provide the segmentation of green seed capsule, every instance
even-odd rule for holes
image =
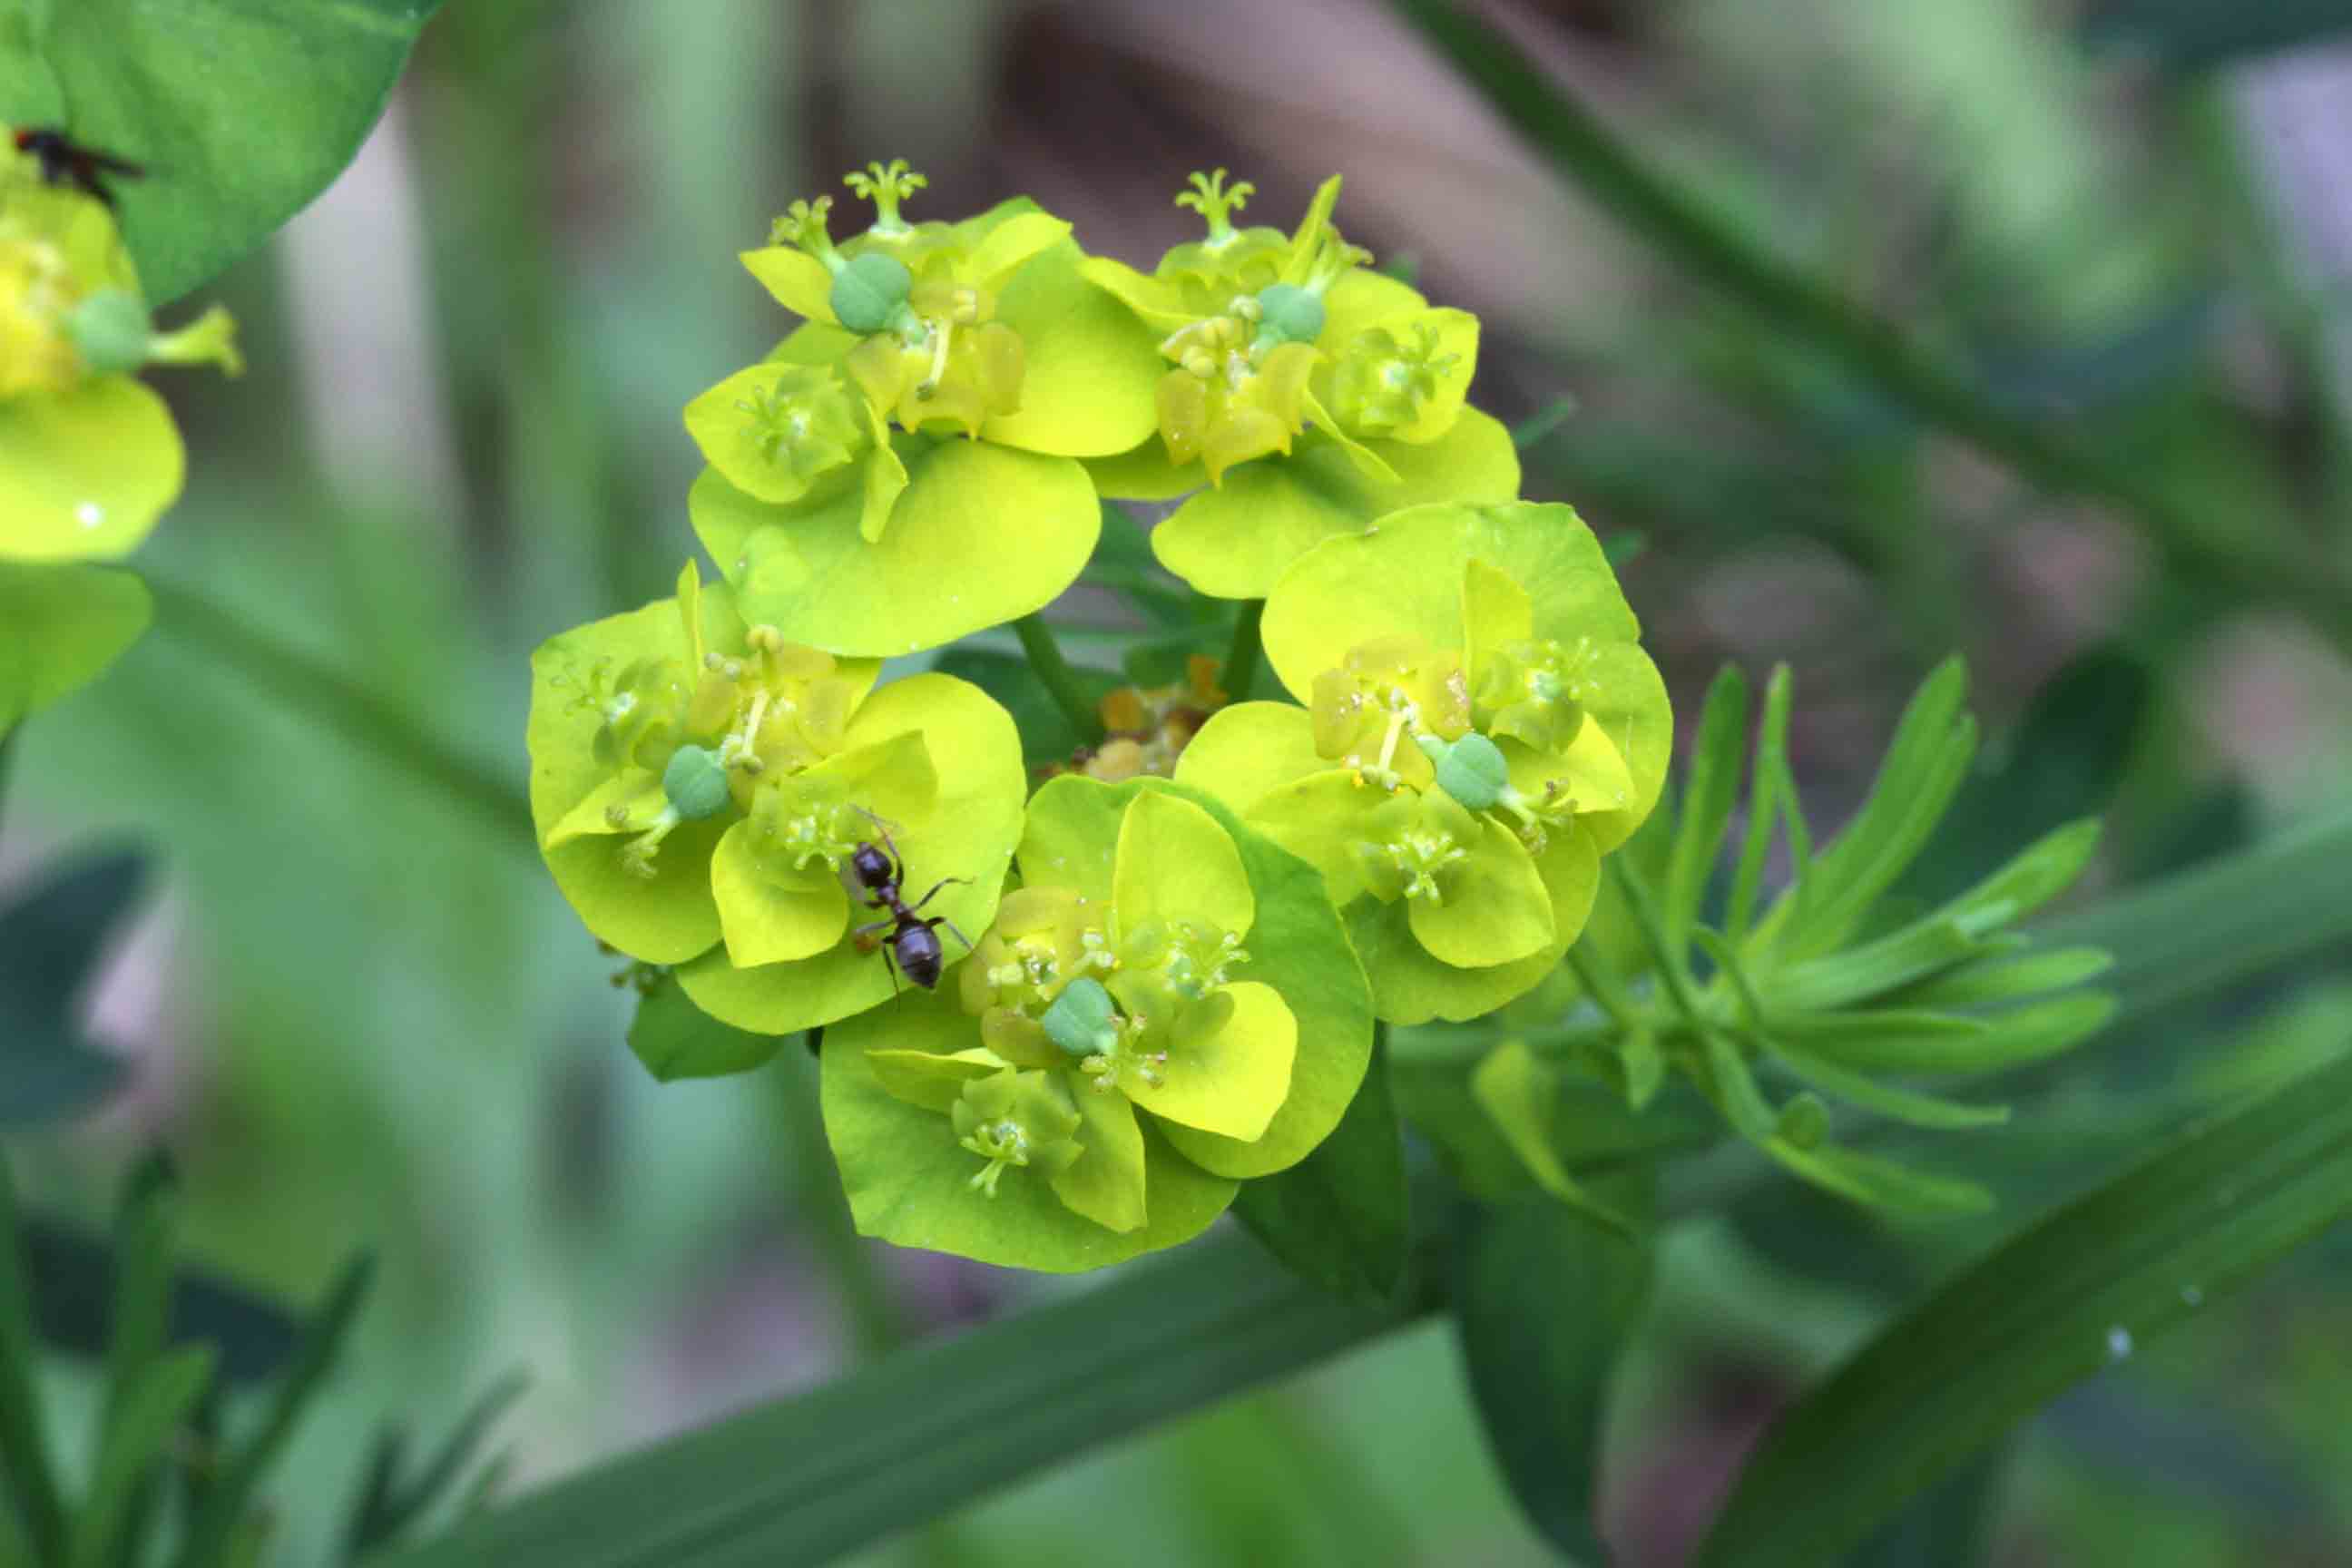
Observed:
[[[1261,312],[1262,331],[1286,342],[1311,342],[1320,336],[1325,325],[1325,308],[1320,296],[1295,284],[1276,283],[1260,291],[1256,298]]]
[[[895,258],[879,251],[866,251],[848,260],[844,268],[834,276],[828,303],[844,328],[861,334],[881,331],[890,324],[908,300],[912,278],[908,268]]]
[[[1115,1003],[1104,986],[1090,977],[1082,977],[1068,984],[1040,1020],[1046,1034],[1065,1054],[1077,1060],[1107,1051],[1117,1040]]]
[[[1494,807],[1508,787],[1507,764],[1498,747],[1486,736],[1472,731],[1450,744],[1432,735],[1416,736],[1416,740],[1435,764],[1436,784],[1447,794],[1469,810],[1481,811]]]
[[[677,749],[664,770],[663,787],[668,804],[681,820],[695,821],[710,817],[725,808],[732,798],[727,771],[714,751],[689,743]]]
[[[152,328],[149,314],[140,299],[124,290],[108,289],[83,300],[66,318],[65,330],[91,374],[109,374],[135,370],[147,361]]]

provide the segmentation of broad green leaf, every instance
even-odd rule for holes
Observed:
[[[728,1025],[698,1008],[674,979],[667,976],[642,996],[627,1036],[629,1047],[655,1079],[666,1082],[692,1078],[723,1076],[749,1070],[771,1059],[787,1037],[756,1034]]]
[[[1600,1568],[1611,1560],[1595,1530],[1595,1496],[1612,1374],[1646,1296],[1652,1265],[1649,1250],[1538,1198],[1490,1206],[1464,1200],[1455,1209],[1450,1262],[1451,1290],[1468,1382],[1491,1447],[1516,1500],[1541,1534],[1574,1562]]]
[[[1363,1083],[1337,1128],[1304,1160],[1288,1169],[1245,1183],[1233,1205],[1236,1216],[1285,1266],[1336,1295],[1385,1300],[1395,1292],[1403,1271],[1409,1235],[1409,1200],[1400,1126],[1389,1083],[1386,1052],[1377,1044]]]
[[[140,1494],[167,1454],[173,1435],[213,1379],[216,1352],[209,1346],[189,1346],[154,1360],[132,1374],[129,1387],[114,1391],[89,1492],[74,1518],[68,1559],[71,1568],[105,1568],[125,1539]]]
[[[2012,1238],[1887,1328],[1778,1421],[1747,1467],[1696,1561],[1705,1568],[1810,1568],[1834,1561],[1919,1490],[2069,1386],[2120,1358],[2339,1220],[2352,1205],[2352,1054],[2231,1113],[2197,1126],[2136,1168]],[[1835,1506],[1823,1506],[1823,1486],[1834,1484]]]
[[[84,1041],[76,1011],[108,940],[122,923],[144,878],[145,856],[136,852],[120,850],[88,858],[59,870],[0,912],[0,1130],[76,1117],[94,1108],[119,1084],[126,1070],[121,1061],[91,1049]]]
[[[1416,1319],[1433,1304],[1416,1289],[1396,1305],[1343,1302],[1268,1262],[1254,1245],[1234,1237],[1203,1243],[1175,1258],[1018,1316],[907,1351],[827,1388],[768,1405],[560,1481],[515,1503],[479,1514],[422,1547],[373,1559],[369,1568],[446,1568],[557,1562],[572,1568],[787,1568],[819,1564],[938,1516],[1030,1472],[1062,1465],[1094,1447],[1309,1364]]]
[[[148,176],[115,187],[122,227],[152,303],[168,302],[199,285],[259,244],[320,193],[352,158],[381,112],[415,39],[438,0],[183,0],[161,6],[144,0],[6,1],[0,8],[0,101],[16,125],[62,125],[79,141],[145,164]]]
[[[95,1361],[105,1356],[113,1339],[118,1265],[114,1249],[100,1237],[40,1215],[26,1218],[18,1234],[30,1275],[41,1282],[35,1310],[37,1336],[51,1351]],[[181,1268],[173,1277],[169,1337],[174,1346],[201,1342],[214,1345],[221,1353],[220,1373],[226,1382],[248,1383],[266,1378],[282,1364],[297,1335],[293,1317],[276,1301],[201,1269]]]

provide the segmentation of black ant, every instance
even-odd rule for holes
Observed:
[[[111,209],[115,199],[104,181],[110,177],[134,179],[144,177],[144,168],[131,161],[74,142],[58,128],[24,128],[14,132],[14,144],[17,152],[31,154],[37,159],[43,182],[50,186],[71,184]]]
[[[936,989],[941,976],[945,950],[934,929],[943,925],[971,951],[971,940],[945,916],[920,918],[918,912],[947,885],[971,883],[968,878],[944,878],[911,906],[903,901],[899,889],[904,878],[904,864],[883,820],[861,807],[853,807],[874,822],[882,839],[880,847],[870,842],[858,842],[849,859],[856,891],[867,908],[887,911],[883,918],[856,928],[852,935],[862,952],[880,946],[892,973],[895,994],[898,971],[925,990]]]

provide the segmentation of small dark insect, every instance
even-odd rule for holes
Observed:
[[[76,143],[58,128],[23,128],[14,132],[14,145],[18,152],[33,154],[39,162],[42,180],[52,186],[70,184],[110,208],[114,204],[113,195],[105,183],[108,178],[137,179],[145,176],[143,166],[119,156]]]
[[[971,940],[945,916],[923,918],[918,913],[947,885],[971,883],[968,878],[943,878],[910,907],[900,895],[905,868],[887,829],[877,816],[856,807],[875,824],[882,843],[860,842],[852,852],[849,868],[856,891],[867,908],[885,911],[882,918],[856,928],[852,935],[862,952],[881,946],[896,988],[899,971],[923,989],[936,989],[941,976],[944,951],[935,929],[943,925],[971,951]]]

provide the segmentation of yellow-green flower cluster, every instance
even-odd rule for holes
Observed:
[[[20,718],[92,679],[145,628],[151,608],[144,586],[127,574],[79,563],[121,558],[139,546],[182,489],[185,454],[168,408],[134,374],[149,364],[215,363],[232,375],[240,370],[231,319],[218,305],[178,331],[158,331],[109,206],[77,187],[47,184],[37,158],[13,152],[14,139],[0,126],[0,734]]]
[[[684,423],[707,461],[688,510],[722,581],[685,572],[673,599],[556,637],[534,658],[532,805],[549,866],[593,932],[735,1030],[772,1037],[822,1026],[824,1120],[861,1231],[1042,1270],[1086,1268],[1197,1235],[1252,1181],[1292,1168],[1337,1128],[1369,1069],[1374,1021],[1475,1016],[1531,989],[1574,940],[1592,900],[1599,856],[1628,836],[1658,797],[1671,725],[1662,688],[1599,547],[1568,508],[1517,505],[1518,463],[1503,427],[1469,405],[1479,323],[1378,272],[1334,223],[1340,182],[1328,181],[1290,231],[1235,226],[1251,186],[1198,175],[1183,196],[1208,229],[1143,272],[1081,251],[1067,223],[1018,199],[954,223],[908,217],[924,178],[895,162],[849,176],[873,221],[839,237],[831,199],[795,202],[743,264],[800,321],[771,353],[690,402]],[[1234,617],[1196,598],[1173,645],[1186,680],[1118,688],[1099,707],[1106,739],[1030,795],[1014,721],[978,688],[937,672],[882,679],[880,663],[1033,615],[1069,587],[1096,552],[1107,500],[1185,498],[1150,538],[1158,561],[1208,597],[1264,599],[1264,655],[1297,703],[1234,702],[1192,637]],[[1092,697],[1040,670],[1076,720]]]

